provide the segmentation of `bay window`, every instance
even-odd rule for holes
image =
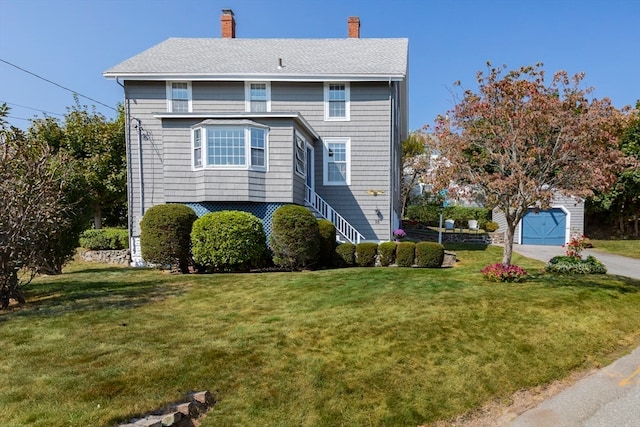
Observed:
[[[192,147],[193,165],[195,169],[208,168],[233,169],[255,169],[266,170],[268,128],[253,126],[195,126],[192,131]]]

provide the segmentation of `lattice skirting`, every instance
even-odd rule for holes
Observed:
[[[212,212],[217,212],[225,210],[231,210],[242,211],[250,213],[262,220],[265,233],[268,239],[270,235],[273,213],[280,207],[287,203],[262,203],[240,202],[201,202],[199,203],[186,203],[184,204],[192,208],[199,217]]]

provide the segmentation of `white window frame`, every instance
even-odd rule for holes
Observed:
[[[178,83],[182,84],[186,83],[187,87],[187,92],[188,112],[193,112],[192,105],[192,86],[190,81],[167,81],[166,88],[167,110],[169,112],[173,112],[173,84]]]
[[[191,139],[192,169],[196,171],[199,170],[253,170],[267,172],[268,166],[269,128],[265,126],[253,125],[204,125],[193,127],[191,131]],[[209,164],[209,151],[208,136],[209,132],[215,129],[243,130],[244,142],[244,163],[236,165],[219,165]],[[254,165],[251,163],[252,159],[252,150],[255,149],[252,145],[252,139],[251,137],[252,129],[260,130],[264,132],[264,165]],[[196,164],[197,156],[195,144],[195,135],[200,130],[201,145],[200,150],[201,161],[199,168]]]
[[[204,151],[203,142],[203,128],[197,128],[192,130],[192,167],[195,169],[199,169],[203,168],[204,163],[203,162],[203,155]],[[199,138],[199,145],[197,148],[195,144],[196,140],[196,134]]]
[[[251,107],[251,84],[264,84],[266,89],[266,112],[271,112],[271,82],[265,81],[246,81],[245,84],[245,112],[252,112]]]
[[[351,185],[351,139],[344,137],[323,138],[323,146],[324,150],[323,157],[323,185],[328,186],[340,186]],[[330,144],[334,144],[336,143],[341,143],[345,144],[345,160],[346,166],[345,175],[345,180],[337,181],[329,181],[329,163],[336,163],[330,161],[333,155],[330,151]]]
[[[296,131],[294,134],[294,169],[296,174],[303,178],[306,178],[307,164],[307,142],[303,135]]]
[[[350,121],[350,82],[324,82],[324,101],[325,117],[325,121]],[[344,85],[345,89],[345,116],[330,116],[330,103],[331,85]]]

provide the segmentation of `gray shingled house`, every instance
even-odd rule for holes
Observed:
[[[342,239],[354,242],[365,240],[389,240],[400,219],[400,142],[408,135],[407,102],[408,39],[360,39],[360,20],[354,17],[348,19],[348,38],[306,39],[244,39],[235,37],[235,18],[232,11],[224,10],[221,18],[222,38],[201,39],[171,38],[107,70],[103,76],[117,81],[123,88],[127,129],[129,225],[133,264],[143,263],[139,248],[139,223],[146,209],[157,204],[182,203],[192,207],[198,215],[228,209],[248,211],[262,219],[268,235],[273,212],[280,206],[293,203],[306,206],[318,216],[334,221]]]

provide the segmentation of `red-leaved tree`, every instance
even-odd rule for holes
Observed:
[[[465,90],[453,109],[436,120],[436,148],[440,154],[440,165],[437,169],[437,183],[440,188],[448,188],[452,191],[471,189],[485,197],[488,208],[498,207],[505,215],[507,224],[506,237],[502,263],[511,264],[514,232],[518,223],[531,207],[548,208],[555,192],[581,196],[591,195],[594,190],[603,190],[613,182],[622,158],[618,141],[628,115],[612,106],[609,99],[595,99],[589,96],[593,90],[582,87],[583,73],[571,77],[564,71],[558,72],[547,82],[541,63],[508,72],[504,67],[493,67],[488,63],[488,72],[477,72],[478,91]]]

